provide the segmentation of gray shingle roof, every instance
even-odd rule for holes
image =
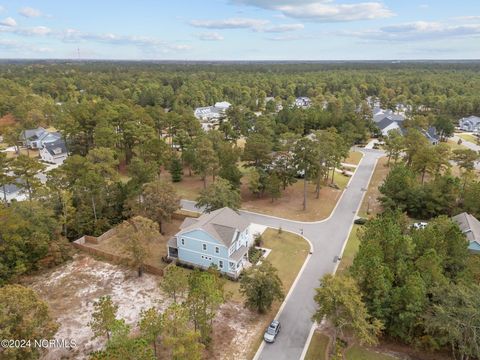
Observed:
[[[61,139],[60,139],[50,143],[47,143],[44,145],[46,150],[53,156],[57,156],[62,155],[67,153],[67,150],[65,142]]]
[[[457,215],[452,218],[458,224],[460,229],[466,236],[469,242],[477,242],[480,246],[480,221],[473,216],[465,212]]]
[[[376,124],[379,129],[382,130],[383,130],[389,126],[393,123],[395,123],[396,122],[392,120],[388,117],[384,117],[383,119]]]
[[[228,247],[233,243],[236,230],[240,232],[244,231],[249,225],[250,223],[239,214],[230,208],[225,207],[214,211],[208,214],[204,214],[194,221],[185,219],[181,226],[181,230],[176,236],[197,229],[202,229],[219,241]]]

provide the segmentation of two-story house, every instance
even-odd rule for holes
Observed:
[[[253,245],[253,235],[250,230],[250,223],[242,216],[230,208],[223,208],[207,214],[203,214],[198,218],[186,218],[180,227],[180,231],[168,241],[167,247],[168,253],[168,258],[178,261],[178,262],[206,269],[213,265],[217,267],[219,271],[233,278],[237,278],[241,272],[248,264],[248,248]]]

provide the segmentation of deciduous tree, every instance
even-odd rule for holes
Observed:
[[[282,300],[284,296],[281,279],[278,276],[276,268],[267,260],[263,260],[260,265],[253,266],[247,270],[241,278],[240,291],[244,297],[246,306],[260,313],[264,313],[270,309],[275,300]]]

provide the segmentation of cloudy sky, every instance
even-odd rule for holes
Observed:
[[[356,60],[425,59],[480,59],[480,0],[437,1],[391,0],[208,0],[84,0],[80,1],[52,0],[0,0],[0,58],[143,59],[218,60]]]

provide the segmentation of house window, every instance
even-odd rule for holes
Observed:
[[[223,262],[221,259],[219,262],[219,268],[223,269]]]
[[[219,254],[219,247],[215,247],[215,253],[218,254]]]
[[[181,244],[182,246],[185,245],[185,240],[183,237],[181,240]]]
[[[202,244],[203,251],[206,251],[207,249],[207,245],[206,244]]]
[[[230,262],[229,264],[231,269],[234,270],[235,270],[235,263],[234,262]]]

